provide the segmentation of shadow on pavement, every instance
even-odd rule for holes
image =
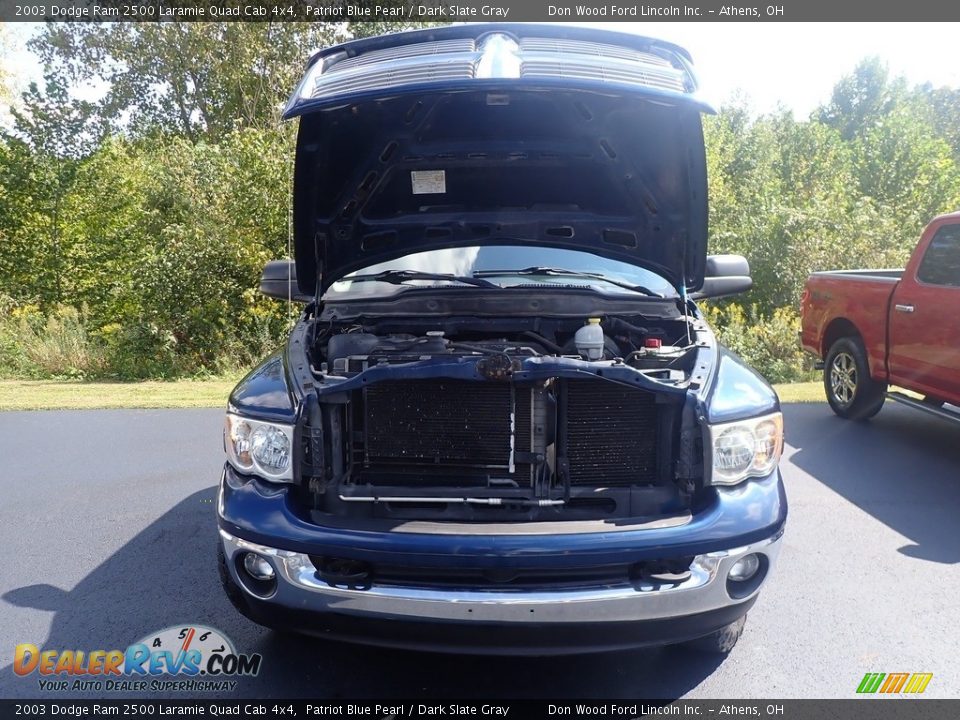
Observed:
[[[947,564],[960,563],[960,535],[957,531],[957,512],[960,507],[960,427],[888,401],[879,415],[866,422],[847,421],[835,416],[826,404],[794,404],[784,406],[787,444],[797,449],[790,462],[914,543],[900,548],[900,552],[912,558]],[[821,512],[830,513],[830,507],[823,507]]]
[[[239,697],[274,698],[304,697],[337,699],[372,698],[386,699],[479,698],[676,698],[696,687],[718,667],[721,661],[679,647],[560,658],[498,658],[417,653],[349,645],[268,632],[238,615],[223,595],[218,581],[215,554],[216,530],[212,503],[215,487],[192,494],[139,533],[69,591],[45,583],[18,588],[3,594],[3,603],[55,612],[48,638],[21,638],[16,642],[32,642],[44,649],[121,650],[153,631],[182,624],[204,624],[219,629],[232,639],[239,652],[263,654],[262,672],[255,678],[240,678],[236,692]],[[39,691],[36,674],[20,679],[9,666],[0,669],[0,697],[92,697],[102,693],[53,693]]]

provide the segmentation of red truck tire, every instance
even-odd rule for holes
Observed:
[[[887,388],[886,383],[877,382],[871,378],[866,353],[861,340],[856,337],[843,337],[834,342],[827,353],[824,368],[824,387],[828,401],[834,413],[845,419],[866,420],[877,414],[883,405]]]

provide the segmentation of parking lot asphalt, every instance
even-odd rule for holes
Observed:
[[[425,654],[346,645],[271,633],[238,616],[221,592],[216,572],[214,499],[221,458],[222,411],[214,410],[0,412],[0,698],[56,698],[88,694],[41,692],[36,674],[20,678],[11,670],[15,644],[29,642],[47,649],[122,649],[155,630],[193,622],[220,628],[242,652],[264,655],[259,676],[238,680],[236,697],[391,698],[755,698],[852,697],[865,672],[931,672],[927,697],[960,697],[960,664],[956,659],[960,586],[960,428],[890,403],[871,423],[842,422],[822,404],[786,405],[787,446],[782,467],[791,508],[780,564],[750,615],[740,645],[722,662],[679,647],[560,658],[498,658]]]

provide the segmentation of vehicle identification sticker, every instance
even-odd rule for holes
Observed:
[[[411,171],[412,190],[413,194],[444,194],[446,190],[444,170],[421,170],[419,171]]]

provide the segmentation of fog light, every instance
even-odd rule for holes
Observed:
[[[263,557],[255,553],[246,553],[243,559],[243,564],[244,568],[249,575],[255,579],[261,581],[270,581],[274,579],[275,575],[274,569],[268,561]]]
[[[753,553],[744,556],[735,562],[730,570],[728,578],[736,582],[741,582],[749,580],[756,574],[760,567],[760,560],[757,554]]]

